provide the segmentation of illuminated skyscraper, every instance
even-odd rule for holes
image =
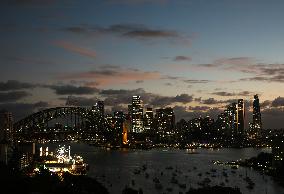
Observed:
[[[0,140],[6,139],[4,140],[10,140],[12,139],[13,127],[13,118],[12,113],[5,110],[1,110],[3,111],[0,111]]]
[[[243,99],[239,99],[237,105],[237,134],[240,135],[244,135],[244,126],[245,112],[244,107],[245,109],[244,105],[244,101]]]
[[[131,117],[131,124],[132,132],[136,133],[140,133],[144,131],[143,126],[143,107],[142,103],[141,98],[140,96],[133,96],[132,99],[132,103],[129,107],[129,114]]]
[[[92,107],[92,112],[98,116],[102,118],[104,118],[104,103],[103,101],[99,101],[94,105]]]
[[[98,101],[96,105],[99,112],[102,117],[104,117],[104,101]]]
[[[153,128],[153,112],[152,108],[147,108],[146,113],[145,111],[144,122],[144,127],[147,132],[151,132]]]
[[[123,130],[124,115],[122,111],[115,111],[114,114],[113,118],[114,124],[114,129],[117,133],[121,134]]]
[[[105,125],[104,107],[104,103],[103,101],[99,101],[94,105],[92,107],[92,114],[93,118],[92,123],[93,128],[95,128],[95,129],[100,131],[104,129]]]
[[[254,95],[253,108],[253,119],[252,123],[249,124],[250,129],[248,133],[249,138],[251,139],[255,139],[259,138],[261,134],[262,124],[261,118],[260,107],[258,95]]]
[[[232,103],[232,104],[228,106],[224,113],[225,113],[225,129],[226,134],[233,136],[235,136],[237,132],[238,123],[237,118],[237,103]]]
[[[261,129],[262,127],[261,117],[260,108],[259,100],[258,95],[254,95],[253,108],[253,125],[255,129]]]
[[[170,133],[174,131],[175,121],[175,116],[174,112],[172,108],[168,107],[169,108],[159,109],[158,110],[157,108],[155,118],[156,116],[157,126],[158,132],[163,133]]]

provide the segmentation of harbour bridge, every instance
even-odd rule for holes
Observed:
[[[14,124],[13,129],[13,139],[17,141],[28,141],[52,139],[71,140],[84,138],[85,139],[89,139],[104,134],[105,126],[105,119],[102,113],[96,109],[81,107],[69,107],[61,107],[49,108],[32,114],[20,120]],[[63,125],[62,122],[67,122],[68,123]],[[53,126],[50,124],[53,123]],[[60,120],[60,122],[56,121]]]

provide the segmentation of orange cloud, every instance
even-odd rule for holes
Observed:
[[[135,81],[139,80],[139,81],[159,79],[161,76],[159,72],[151,72],[143,71],[135,69],[126,69],[117,68],[113,69],[104,69],[85,72],[79,73],[75,73],[70,75],[66,75],[59,77],[62,79],[76,79],[93,80],[97,87],[98,86],[104,86],[116,84],[125,84],[130,82],[131,81]]]
[[[254,58],[250,57],[237,57],[233,58],[222,58],[215,60],[215,64],[218,65],[248,65],[255,64],[256,60]]]
[[[79,47],[69,42],[63,41],[56,41],[54,42],[53,43],[53,44],[59,47],[63,48],[68,51],[70,51],[77,54],[84,56],[86,56],[92,58],[96,58],[96,52],[91,50],[86,49],[81,47]]]

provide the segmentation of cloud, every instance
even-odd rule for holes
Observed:
[[[255,59],[251,57],[236,57],[234,58],[221,58],[214,61],[214,64],[219,65],[231,65],[238,66],[254,64],[255,63]]]
[[[8,103],[0,104],[0,109],[4,109],[10,111],[8,112],[12,112],[15,121],[16,121],[25,117],[37,111],[43,109],[41,108],[45,108],[49,106],[49,103],[41,101],[34,103]]]
[[[40,101],[35,103],[32,105],[36,108],[44,108],[50,106],[48,102],[42,101]]]
[[[151,93],[147,93],[144,89],[140,88],[132,90],[130,90],[123,89],[117,90],[112,89],[102,90],[100,93],[101,96],[105,97],[105,101],[104,99],[106,105],[111,106],[125,104],[130,104],[132,100],[132,96],[138,95],[141,96],[142,99],[144,103],[149,103],[150,100],[149,99],[153,96]]]
[[[46,86],[48,87],[54,90],[55,90],[56,94],[61,95],[73,95],[71,94],[80,95],[88,95],[93,94],[98,92],[100,91],[96,88],[84,86],[80,86],[66,85],[49,85],[51,86]]]
[[[190,120],[194,118],[209,116],[212,118],[216,118],[223,110],[222,110],[218,108],[211,108],[207,106],[197,106],[193,107],[189,106],[188,108],[183,106],[176,106],[173,108],[176,116],[176,119],[177,121],[181,119]]]
[[[148,29],[138,29],[140,30],[135,30],[124,33],[123,36],[129,37],[140,38],[175,38],[179,37],[178,33],[174,31],[168,31]]]
[[[172,83],[168,83],[170,82],[163,84],[167,86],[172,86]]]
[[[13,91],[9,92],[0,92],[0,103],[14,102],[24,98],[30,96],[31,94],[25,91]]]
[[[128,107],[123,106],[119,105],[115,105],[111,107],[111,111],[110,114],[111,114],[116,111],[121,111],[125,113],[126,112],[128,112]]]
[[[270,100],[267,100],[263,101],[261,104],[260,102],[260,107],[267,107],[271,105],[271,101]]]
[[[150,3],[153,4],[164,4],[170,1],[168,0],[106,0],[106,2],[116,4],[120,4],[135,5]]]
[[[65,105],[70,106],[85,106],[90,107],[96,104],[100,99],[96,98],[97,97],[90,98],[79,96],[80,97],[76,96],[70,96],[67,98],[59,98],[59,100],[61,100],[65,101]]]
[[[73,53],[80,54],[78,55],[89,57],[93,59],[96,58],[96,52],[91,50],[86,49],[78,46],[66,41],[62,41],[63,40],[59,41],[55,41],[51,44],[53,44],[59,47],[63,48],[68,51],[71,51]]]
[[[262,113],[262,121],[264,129],[277,129],[283,128],[283,122],[284,108],[282,107],[272,107],[274,108],[269,108],[262,110],[261,115]]]
[[[174,80],[178,80],[182,78],[181,77],[175,76],[171,76],[167,75],[160,78],[163,79]]]
[[[188,103],[193,101],[193,97],[191,94],[191,96],[187,94],[182,94],[178,95],[174,98],[175,102]]]
[[[156,106],[160,106],[162,107],[170,105],[174,103],[182,103],[184,104],[189,103],[193,101],[193,96],[191,96],[187,94],[180,94],[182,95],[178,95],[174,97],[164,96],[156,96],[151,100],[153,101],[149,102],[150,104]]]
[[[139,81],[154,80],[158,79],[161,77],[160,73],[155,71],[153,72],[146,71],[142,71],[137,69],[127,68],[129,69],[117,68],[113,68],[103,69],[101,68],[96,70],[79,73],[76,73],[67,75],[63,75],[58,78],[63,79],[75,79],[94,80],[98,87],[99,86],[106,86],[116,84],[125,84],[134,81],[141,80]]]
[[[252,93],[248,91],[243,91],[236,94],[239,96],[248,96],[252,95]]]
[[[186,56],[176,56],[174,59],[174,61],[192,61],[192,57]]]
[[[219,101],[213,98],[207,98],[209,99],[202,100],[203,105],[204,104],[208,104],[209,105],[223,103],[223,101]]]
[[[119,37],[131,38],[135,38],[140,40],[157,39],[157,38],[182,40],[185,42],[190,43],[190,38],[184,36],[177,32],[173,30],[169,30],[156,28],[151,28],[146,26],[142,24],[114,24],[106,27],[98,26],[83,25],[66,27],[62,29],[61,30],[72,33],[91,36],[98,35],[115,35]]]
[[[247,91],[237,92],[239,93],[234,93],[221,91],[219,92],[214,92],[210,94],[212,94],[220,96],[247,96],[252,95],[252,92]]]
[[[34,84],[22,82],[15,80],[9,80],[5,82],[0,82],[0,91],[6,91],[15,90],[30,89],[36,87],[36,85]]]
[[[258,81],[273,82],[278,82],[283,83],[284,81],[284,76],[282,75],[276,75],[274,76],[269,77],[265,76],[266,77],[262,76],[258,76],[247,78],[243,78],[239,80],[241,81]]]
[[[247,81],[268,82],[278,82],[283,83],[284,81],[284,64],[280,64],[276,63],[272,64],[266,63],[260,63],[255,59],[251,57],[238,57],[234,58],[221,58],[216,60],[211,64],[197,64],[193,67],[197,67],[213,69],[230,71],[234,71],[255,75],[251,77],[243,78],[239,79],[239,81]]]
[[[186,83],[194,84],[198,84],[201,83],[199,84],[203,83],[201,84],[205,83],[213,82],[210,80],[203,80],[193,79],[189,79],[187,80],[182,80]]]
[[[284,106],[284,97],[279,97],[281,96],[278,97],[271,102],[271,104],[273,107],[277,107]]]
[[[192,102],[194,100],[192,95],[184,94],[182,94],[174,96],[162,96],[160,95],[147,92],[143,89],[141,88],[137,88],[139,89],[129,90],[115,90],[111,89],[107,90],[102,90],[100,93],[101,96],[105,97],[105,104],[110,106],[117,105],[126,104],[131,104],[132,99],[132,95],[133,96],[137,95],[142,97],[141,98],[143,102],[143,104],[156,107],[161,107],[168,106],[175,103],[180,103],[184,104]]]
[[[173,108],[176,119],[176,121],[177,121],[181,119],[190,120],[188,119],[192,118],[192,113],[187,111],[187,108],[183,106],[174,106]]]
[[[208,106],[189,106],[189,108],[188,106],[189,110],[194,111],[206,111],[210,109],[210,107]]]

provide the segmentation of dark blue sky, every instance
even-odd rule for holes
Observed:
[[[121,93],[148,95],[144,100],[146,105],[163,106],[175,106],[180,117],[192,118],[194,112],[198,114],[216,114],[224,109],[232,99],[243,98],[250,103],[255,93],[259,94],[261,102],[265,102],[263,108],[263,114],[267,117],[266,127],[282,127],[279,121],[283,119],[284,100],[283,95],[284,67],[283,63],[284,35],[284,2],[280,0],[169,0],[25,0],[3,0],[0,7],[0,63],[1,67],[0,86],[1,107],[17,110],[20,106],[30,106],[28,110],[33,111],[39,106],[34,103],[42,102],[41,106],[53,106],[64,105],[67,97],[71,95],[88,105],[97,99],[106,99],[111,110],[112,103],[118,105],[112,109],[125,109],[127,101],[120,99],[125,97]],[[165,104],[154,104],[156,98],[164,98]],[[183,96],[184,100],[177,100],[176,96]],[[275,122],[269,124],[272,118]],[[112,91],[111,95],[105,91]]]

